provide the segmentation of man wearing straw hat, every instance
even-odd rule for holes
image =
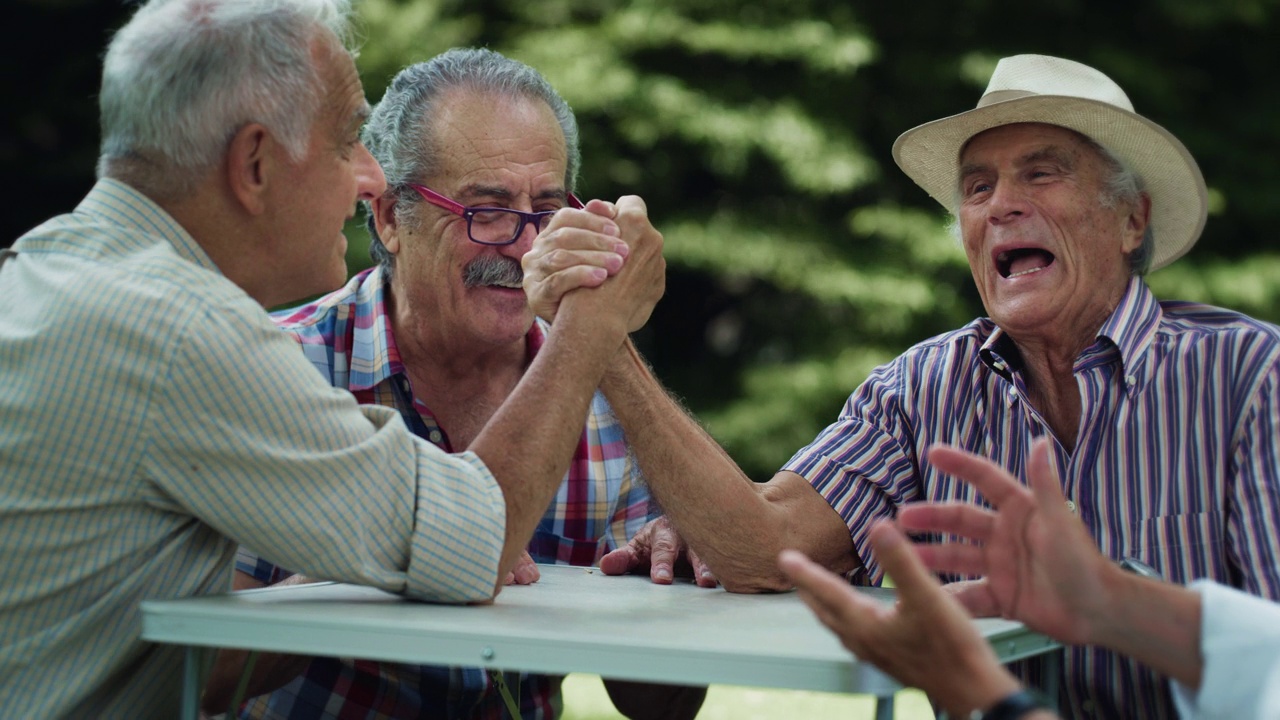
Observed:
[[[858,583],[879,583],[884,572],[869,548],[868,529],[909,501],[979,502],[975,490],[929,464],[927,450],[941,442],[987,457],[1023,479],[1032,440],[1048,435],[1066,503],[1107,556],[1179,583],[1203,577],[1273,599],[1280,597],[1280,427],[1280,329],[1223,309],[1155,299],[1141,277],[1179,258],[1195,243],[1206,220],[1206,188],[1195,162],[1176,137],[1134,112],[1125,92],[1099,71],[1069,60],[1024,54],[1000,61],[976,109],[909,130],[895,143],[894,156],[903,170],[953,213],[987,316],[922,343],[875,371],[851,396],[839,417],[767,483],[752,484],[648,374],[610,370],[603,382],[655,494],[683,539],[656,524],[600,563],[608,573],[648,566],[655,580],[667,577],[674,554],[686,540],[729,590],[749,592],[791,587],[775,561],[782,548],[795,548]],[[1145,667],[1096,648],[1068,648],[1064,662],[1063,709],[1076,717],[1169,717],[1174,713],[1166,684]],[[548,238],[525,257],[527,289],[541,313],[565,287]],[[980,581],[959,595],[976,615],[996,614],[1000,610]],[[1028,679],[1041,683],[1037,666]]]

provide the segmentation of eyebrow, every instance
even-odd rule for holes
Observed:
[[[1071,170],[1075,168],[1075,154],[1064,148],[1054,145],[1050,145],[1028,153],[1019,159],[1019,164],[1024,165],[1047,161],[1055,162],[1061,165],[1066,169]]]
[[[348,131],[358,131],[366,122],[370,116],[372,110],[367,101],[361,104],[353,113],[348,126]]]
[[[462,188],[458,194],[459,198],[477,197],[494,197],[508,202],[512,199],[513,193],[502,187],[473,183]],[[542,192],[532,198],[533,200],[556,199],[567,202],[567,191],[561,188]]]
[[[1068,150],[1056,145],[1048,145],[1036,149],[1020,157],[1015,163],[1019,166],[1024,166],[1040,162],[1049,161],[1058,163],[1068,170],[1075,170],[1074,154]],[[963,163],[960,168],[959,177],[961,181],[975,174],[981,173],[989,170],[989,165],[982,163]]]

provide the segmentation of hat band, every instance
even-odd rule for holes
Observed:
[[[1029,91],[1019,90],[1000,90],[989,92],[983,95],[977,103],[977,107],[979,108],[998,103],[1038,94]]]

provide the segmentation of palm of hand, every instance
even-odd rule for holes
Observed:
[[[1087,642],[1082,609],[1100,597],[1102,591],[1096,570],[1091,567],[1092,554],[1081,552],[1081,548],[1091,548],[1093,544],[1082,524],[1063,506],[1060,512],[1043,512],[1028,493],[1006,503],[1001,509],[991,539],[983,545],[988,578],[985,587],[996,615],[1019,620],[1038,632],[1072,643]]]

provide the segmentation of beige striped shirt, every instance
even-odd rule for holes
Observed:
[[[275,562],[316,577],[362,583],[424,599],[456,602],[488,598],[495,583],[506,523],[502,490],[475,454],[449,455],[410,434],[393,408],[357,405],[349,394],[325,384],[289,337],[277,330],[264,310],[220,273],[193,238],[155,204],[121,182],[101,180],[74,212],[51,220],[16,242],[17,255],[0,269],[0,444],[0,707],[5,717],[172,717],[176,712],[181,666],[178,650],[141,642],[139,602],[226,590],[237,542],[256,548]]]

